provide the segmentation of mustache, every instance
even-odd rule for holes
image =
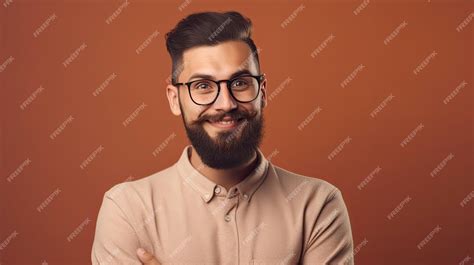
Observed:
[[[231,111],[233,112],[222,113],[214,115],[211,115],[205,114],[198,118],[194,123],[195,124],[201,124],[207,121],[209,121],[213,122],[218,121],[224,118],[225,117],[229,117],[235,120],[245,119],[250,120],[254,118],[257,114],[258,113],[257,111],[253,112],[239,111]]]

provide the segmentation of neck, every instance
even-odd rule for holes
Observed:
[[[243,164],[233,168],[227,169],[217,169],[209,167],[203,163],[200,157],[193,147],[191,151],[190,161],[193,167],[200,172],[200,173],[213,182],[224,187],[227,191],[233,186],[237,184],[247,177],[257,165],[257,152],[255,152],[251,159],[247,162]]]

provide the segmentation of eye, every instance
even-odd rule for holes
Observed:
[[[208,88],[208,84],[206,83],[201,83],[197,85],[197,88],[200,89],[204,89]]]
[[[248,81],[244,79],[235,79],[237,80],[233,80],[232,85],[234,87],[241,87],[246,86],[248,85]]]
[[[208,89],[211,87],[211,83],[210,85],[209,81],[201,81],[193,83],[192,88],[193,86],[193,89],[203,90]]]

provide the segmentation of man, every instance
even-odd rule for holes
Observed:
[[[98,217],[95,237],[91,254],[93,264],[191,264],[195,265],[214,264],[353,264],[352,256],[353,244],[348,213],[340,191],[332,185],[322,180],[295,174],[272,164],[264,156],[259,148],[263,135],[264,116],[262,111],[267,104],[266,79],[260,68],[258,51],[251,37],[251,22],[236,12],[219,13],[207,12],[189,15],[167,34],[166,44],[172,60],[172,84],[167,86],[166,93],[172,113],[181,116],[191,145],[185,147],[179,160],[172,166],[140,180],[118,184],[105,193]]]

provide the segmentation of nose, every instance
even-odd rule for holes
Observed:
[[[221,86],[220,91],[218,97],[214,103],[213,106],[215,109],[220,110],[227,112],[238,107],[237,103],[230,93],[225,82],[223,82],[219,85]]]

